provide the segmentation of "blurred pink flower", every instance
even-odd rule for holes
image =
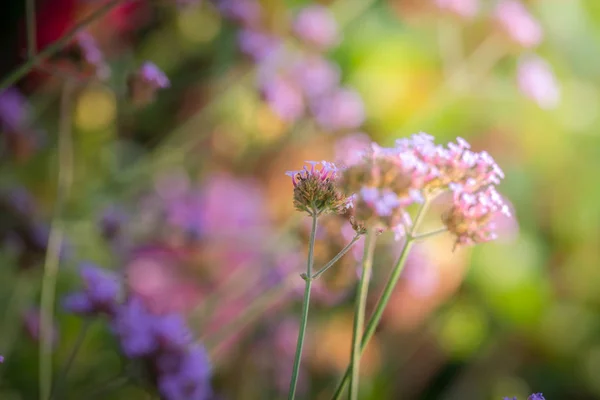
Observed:
[[[543,31],[537,20],[532,16],[524,5],[520,1],[514,0],[502,0],[495,8],[494,16],[501,29],[515,42],[521,46],[527,48],[533,48],[540,44],[543,38]]]
[[[560,90],[557,82],[550,65],[543,59],[535,55],[524,55],[519,61],[517,74],[518,84],[521,91],[525,96],[535,101],[542,109],[551,109],[556,108],[560,100]]]
[[[335,145],[335,157],[336,163],[345,166],[353,165],[362,160],[365,151],[369,150],[372,142],[370,138],[367,134],[361,132],[357,132],[346,135],[337,141]]]
[[[479,7],[479,0],[434,0],[435,5],[440,9],[454,14],[460,17],[469,19],[475,17],[478,11]]]
[[[293,29],[297,36],[303,41],[320,49],[325,50],[337,45],[340,40],[340,36],[337,23],[331,12],[325,7],[318,5],[310,5],[300,11],[296,17]]]

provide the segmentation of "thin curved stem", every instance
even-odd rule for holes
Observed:
[[[362,272],[358,287],[358,291],[356,299],[355,313],[353,327],[353,334],[350,365],[351,371],[351,382],[349,396],[350,400],[358,400],[360,360],[361,348],[361,339],[363,334],[368,290],[372,269],[373,257],[375,245],[375,232],[371,227],[366,235],[362,265]]]
[[[36,7],[35,0],[26,0],[26,14],[27,36],[27,52],[29,59],[35,56],[37,52],[37,42],[36,11]]]
[[[360,354],[364,351],[367,345],[374,334],[381,319],[384,311],[399,280],[412,245],[414,242],[414,235],[425,215],[430,202],[426,200],[419,209],[411,230],[406,238],[399,257],[392,271],[374,311],[367,324],[361,343]],[[342,379],[333,395],[332,400],[338,400],[341,396],[345,387],[349,380],[351,371],[349,366],[346,370]]]
[[[423,240],[431,237],[439,235],[439,234],[447,232],[449,230],[445,227],[436,230],[413,236],[413,240],[418,241]]]
[[[31,57],[17,68],[10,74],[2,79],[0,83],[0,92],[16,82],[28,73],[40,63],[53,55],[69,44],[70,40],[81,31],[85,29],[92,23],[105,15],[125,0],[111,0],[97,9],[75,26],[66,34],[39,52],[33,57]]]
[[[55,300],[56,278],[59,266],[64,233],[62,218],[62,211],[72,180],[73,162],[71,130],[72,86],[70,81],[66,81],[64,87],[61,99],[61,114],[59,123],[58,164],[58,173],[57,196],[44,265],[44,273],[41,290],[40,313],[39,375],[40,398],[44,400],[49,398],[51,389],[52,373],[52,356],[53,312]]]
[[[305,338],[305,334],[308,317],[312,280],[312,271],[314,260],[314,249],[317,224],[317,212],[312,212],[312,225],[309,244],[307,267],[306,274],[302,276],[305,280],[305,287],[300,325],[294,361],[292,374],[288,396],[288,400],[293,400],[295,396],[300,365],[303,346]]]
[[[357,234],[348,245],[347,245],[323,267],[312,276],[313,280],[318,278],[325,272],[330,268],[346,254],[360,238],[361,235]]]

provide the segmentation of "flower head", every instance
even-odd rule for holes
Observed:
[[[341,88],[331,92],[326,95],[319,98],[313,103],[311,108],[316,120],[319,125],[325,129],[333,131],[350,130],[356,129],[364,122],[365,116],[364,104],[362,98],[355,90],[347,88]]]
[[[306,162],[311,165],[310,169],[305,166],[304,169],[296,171],[289,171],[285,174],[292,178],[292,182],[294,186],[294,205],[298,211],[305,211],[312,215],[314,214],[319,215],[325,213],[341,214],[346,210],[349,204],[348,198],[342,194],[338,187],[338,172],[337,168],[334,164],[324,161],[320,162],[310,161]],[[320,164],[320,169],[314,168]]]
[[[137,106],[144,106],[154,101],[156,93],[159,89],[169,88],[170,82],[166,75],[154,64],[151,62],[145,62],[136,72],[129,77],[128,82],[129,97]]]
[[[220,11],[225,17],[235,21],[243,26],[256,26],[260,21],[262,13],[262,8],[258,0],[218,0],[217,5]]]
[[[531,394],[528,398],[528,400],[545,400],[545,399],[542,393],[533,393],[535,394]]]
[[[435,6],[437,6],[440,10],[449,12],[457,16],[462,18],[469,19],[473,18],[477,14],[479,6],[479,0],[434,0]]]
[[[181,356],[179,362],[172,363],[173,371],[159,376],[159,389],[166,400],[178,400],[182,399],[191,400],[206,400],[211,396],[210,379],[211,368],[207,353],[201,345],[193,345]]]
[[[104,80],[109,78],[111,73],[110,69],[104,59],[103,53],[98,46],[94,37],[87,32],[83,31],[76,36],[76,40],[81,52],[82,57],[87,67],[91,69],[98,78]]]
[[[324,58],[316,56],[304,57],[299,60],[294,67],[294,75],[299,85],[303,90],[305,94],[310,100],[327,94],[335,89],[339,83],[340,79],[340,71],[338,66],[328,61]]]
[[[310,5],[301,10],[295,18],[293,29],[298,38],[309,45],[315,47],[320,50],[326,50],[336,45],[340,39],[337,23],[331,12],[325,7],[318,5]]]
[[[524,95],[533,100],[542,108],[547,109],[551,109],[556,107],[560,100],[560,90],[553,72],[549,64],[540,57],[533,55],[525,55],[519,61],[517,75],[519,88]]]
[[[521,2],[517,0],[502,0],[496,7],[494,14],[495,19],[501,30],[515,43],[525,48],[533,48],[540,44],[543,38],[543,32],[540,25]]]
[[[238,35],[238,42],[241,52],[250,57],[255,61],[261,61],[273,53],[279,48],[281,44],[279,39],[269,34],[253,29],[241,29]]]
[[[84,285],[85,290],[68,295],[63,301],[64,308],[71,312],[78,314],[89,314],[102,313],[113,314],[115,310],[120,292],[120,285],[116,275],[109,271],[102,269],[91,264],[84,264],[81,269],[81,275]]]

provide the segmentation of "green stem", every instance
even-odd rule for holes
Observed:
[[[93,322],[93,319],[86,319],[84,323],[79,332],[68,359],[67,360],[54,385],[52,386],[49,399],[51,400],[54,398],[57,391],[62,391],[66,382],[69,371],[84,341],[88,331]],[[59,398],[62,398],[59,394]]]
[[[364,351],[367,345],[374,334],[386,307],[397,284],[402,272],[411,247],[414,241],[413,235],[426,214],[429,203],[426,199],[424,204],[420,207],[411,230],[407,236],[398,259],[385,286],[381,296],[372,315],[369,320],[361,341],[360,354]],[[338,400],[341,396],[345,387],[349,380],[351,371],[349,365],[331,400]]]
[[[318,278],[331,267],[349,251],[356,242],[360,239],[360,235],[358,233],[346,247],[345,247],[322,268],[312,276],[313,280]]]
[[[316,211],[313,211],[312,216],[312,225],[309,244],[307,267],[306,275],[302,275],[305,280],[305,288],[303,302],[301,319],[295,356],[294,360],[293,369],[288,396],[288,400],[293,400],[295,396],[303,346],[305,338],[305,334],[308,317],[312,280],[312,271],[314,260],[314,248],[318,217]]]
[[[370,227],[365,240],[364,251],[362,263],[362,272],[358,287],[358,291],[356,299],[356,307],[354,319],[350,366],[351,370],[351,382],[349,396],[350,400],[358,400],[360,360],[361,348],[361,339],[363,334],[368,288],[371,275],[375,242],[375,235],[374,230]]]
[[[34,58],[37,52],[37,45],[36,22],[36,9],[35,0],[26,0],[26,14],[27,36],[27,53],[29,58]]]
[[[440,234],[448,231],[448,229],[444,227],[436,230],[417,235],[413,236],[413,240],[418,241],[423,240]]]
[[[16,82],[28,73],[40,63],[53,55],[69,44],[70,40],[74,37],[81,31],[85,29],[92,23],[105,15],[109,12],[116,6],[125,0],[110,0],[76,25],[67,33],[63,36],[26,61],[0,82],[0,92]]]
[[[44,266],[44,272],[41,289],[40,312],[39,374],[40,398],[44,400],[49,398],[51,390],[52,373],[53,315],[56,285],[56,277],[60,261],[60,255],[64,234],[63,223],[61,218],[63,208],[72,180],[73,162],[71,130],[71,99],[72,89],[71,82],[67,81],[64,86],[60,104],[61,114],[59,123],[58,164],[58,173],[57,196],[54,213],[51,225]]]

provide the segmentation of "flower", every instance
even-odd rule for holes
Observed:
[[[91,69],[94,75],[100,79],[105,80],[109,78],[111,73],[110,68],[104,59],[103,53],[99,48],[93,36],[87,32],[83,31],[76,35],[76,41],[81,52],[81,55],[87,67]]]
[[[218,8],[222,14],[225,17],[235,21],[244,26],[254,26],[260,22],[262,11],[262,9],[259,1],[255,0],[218,0],[217,3]]]
[[[305,108],[304,102],[301,90],[293,81],[293,80],[281,75],[275,75],[263,81],[260,88],[263,97],[273,111],[283,120],[288,122],[292,122],[303,116]]]
[[[517,75],[519,88],[523,94],[536,102],[542,109],[551,109],[556,107],[560,100],[560,91],[556,79],[550,66],[546,61],[539,57],[534,55],[528,55],[520,57]]]
[[[358,163],[363,159],[365,152],[369,150],[371,145],[371,139],[367,134],[360,132],[356,132],[347,135],[338,140],[335,145],[335,160],[342,165],[349,166]]]
[[[312,161],[306,161],[312,166],[309,170],[305,165],[304,169],[295,171],[289,171],[285,174],[291,177],[294,188],[294,206],[299,211],[306,211],[310,215],[319,215],[326,213],[341,214],[348,208],[349,204],[348,198],[342,194],[337,185],[338,173],[337,167],[332,163],[325,161],[320,162]],[[321,164],[320,170],[314,167]]]
[[[168,88],[170,86],[170,82],[166,75],[154,64],[151,62],[145,62],[139,69],[128,78],[128,85],[129,97],[133,103],[140,107],[147,105],[155,100],[156,92],[160,89]]]
[[[542,393],[533,393],[535,394],[531,394],[528,398],[528,400],[545,400],[545,399]]]
[[[451,208],[442,215],[442,220],[450,232],[456,236],[456,245],[469,245],[488,241],[496,239],[495,226],[491,220],[494,215],[498,212],[510,217],[510,211],[493,185],[488,186],[484,189],[482,189],[472,192],[460,185],[452,185],[453,199],[453,204]]]
[[[325,129],[333,131],[348,130],[352,130],[357,128],[364,122],[365,116],[364,104],[361,97],[355,90],[347,88],[340,88],[324,96],[317,99],[311,106],[312,111],[318,124]]]
[[[497,5],[494,12],[494,17],[501,30],[515,43],[525,48],[533,48],[540,44],[543,38],[543,32],[540,25],[521,2],[516,0],[502,0]]]
[[[479,4],[479,0],[434,0],[435,5],[441,10],[447,11],[453,13],[459,17],[469,19],[475,17],[478,11]]]
[[[320,50],[326,50],[336,45],[340,39],[337,23],[331,12],[325,7],[318,5],[311,5],[302,9],[295,18],[293,26],[293,30],[298,38],[310,46],[315,47]]]
[[[82,265],[80,273],[85,286],[84,291],[71,294],[64,298],[63,303],[63,307],[70,312],[78,314],[85,314],[106,313],[110,315],[114,313],[119,295],[120,291],[120,284],[116,275],[111,272],[86,263]]]
[[[278,49],[281,44],[279,39],[269,34],[253,29],[244,28],[238,34],[238,44],[241,52],[249,56],[255,61],[260,61],[266,58]]]
[[[302,88],[306,97],[312,99],[322,96],[334,90],[340,82],[340,71],[338,66],[319,56],[308,56],[300,59],[293,68],[293,74],[300,87]]]
[[[209,359],[203,347],[199,345],[192,345],[186,353],[180,358],[178,365],[173,372],[164,374],[159,377],[159,389],[166,400],[203,400],[207,399],[211,396],[210,379],[211,368]]]

